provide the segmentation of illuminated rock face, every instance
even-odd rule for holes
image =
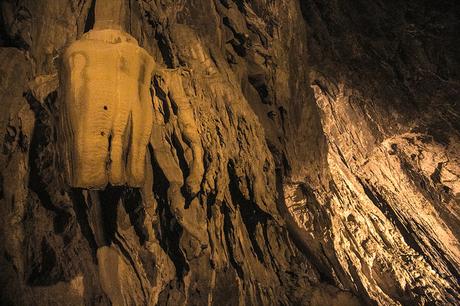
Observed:
[[[460,89],[460,65],[456,50],[459,1],[319,1],[315,0],[241,1],[138,1],[118,0],[56,1],[0,0],[0,234],[0,304],[11,305],[359,305],[362,299],[364,305],[460,305],[460,152],[458,96]],[[62,181],[62,170],[55,156],[74,166],[76,160],[62,155],[55,141],[57,133],[64,135],[69,154],[76,150],[76,132],[66,126],[64,134],[57,124],[75,118],[88,126],[97,116],[89,111],[84,116],[59,115],[73,86],[70,67],[56,67],[55,57],[63,58],[66,45],[82,37],[84,29],[90,27],[94,18],[95,25],[83,39],[109,47],[130,39],[116,30],[124,30],[145,43],[159,68],[153,74],[153,121],[143,188],[110,187],[105,190],[72,190]],[[100,173],[113,173],[107,162],[114,147],[106,137]],[[93,68],[92,55],[85,58],[85,70]],[[105,58],[103,69],[117,67]],[[65,111],[77,111],[71,103]],[[118,122],[113,117],[101,122]],[[63,77],[60,85],[53,76]],[[130,155],[128,144],[122,151]],[[119,169],[127,170],[127,161]]]
[[[153,59],[146,51],[139,47],[136,40],[125,32],[113,29],[90,31],[68,48],[63,55],[63,67],[61,75],[63,110],[64,149],[66,156],[69,181],[72,187],[103,189],[108,183],[115,185],[127,185],[137,187],[141,185],[144,179],[144,169],[146,149],[152,126],[152,101],[150,91],[150,84],[154,63]]]

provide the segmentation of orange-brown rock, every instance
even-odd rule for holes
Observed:
[[[0,305],[459,305],[459,265],[459,114],[458,3],[451,1],[196,0],[192,1],[152,0],[71,0],[56,1],[0,0],[0,241]],[[61,58],[68,62],[67,81],[75,70],[69,51],[77,44],[91,57],[99,60],[100,78],[85,80],[94,86],[80,93],[110,98],[126,85],[124,95],[139,103],[149,100],[152,118],[138,120],[140,133],[121,132],[145,147],[145,158],[137,153],[135,171],[123,157],[117,167],[120,178],[111,181],[109,134],[125,124],[126,114],[148,115],[126,103],[122,117],[106,117],[100,100],[79,100],[98,109],[85,108],[81,113],[99,120],[92,122],[76,115],[72,117],[92,128],[79,130],[92,151],[86,155],[93,164],[79,164],[99,182],[69,186],[65,173],[68,164],[79,162],[74,157],[62,158],[62,135],[72,134],[62,128],[66,85]],[[155,64],[150,80],[140,82],[149,97],[143,101],[133,83],[139,79],[142,57]],[[135,68],[128,81],[119,83],[115,76],[120,70],[120,51]],[[94,146],[86,133],[106,129]],[[132,145],[122,142],[119,151],[129,157]],[[112,107],[122,102],[111,98]]]

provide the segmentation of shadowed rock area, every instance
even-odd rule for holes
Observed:
[[[98,0],[0,0],[0,261],[0,305],[460,305],[460,105],[460,6],[455,1],[235,0],[118,0],[101,13],[104,22],[95,19]],[[63,130],[62,65],[68,47],[95,29],[114,25],[110,17],[114,11],[120,28],[133,37],[155,62],[148,95],[152,105],[148,112],[135,111],[142,117],[152,112],[152,127],[143,170],[145,177],[141,188],[107,185],[102,191],[70,187],[66,174],[67,161],[60,148],[67,132]],[[129,156],[126,142],[121,156]],[[81,121],[91,122],[90,111]],[[135,129],[125,133],[135,139]]]

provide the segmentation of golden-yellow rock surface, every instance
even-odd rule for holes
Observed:
[[[1,0],[0,5],[0,243],[0,305],[335,305],[460,305],[460,137],[458,31],[458,1],[194,0]],[[150,138],[139,124],[134,135],[134,103],[143,104],[137,86],[143,65],[141,47],[156,61],[154,69],[150,88],[152,115]],[[129,159],[135,140],[144,132],[147,139],[143,183],[135,187]],[[85,176],[85,188],[70,188],[63,174],[75,164]],[[114,132],[122,126],[121,162],[112,170]],[[73,43],[81,49],[86,44],[101,47],[103,55],[92,49],[70,59]],[[117,73],[122,73],[121,56],[132,69],[118,85]],[[85,146],[77,146],[77,136],[70,123],[85,125],[85,130],[77,129]],[[93,168],[69,155],[77,153],[91,161]],[[72,83],[72,73],[78,70],[77,86]],[[115,175],[120,186],[109,184]],[[99,67],[94,77],[91,61]]]
[[[150,92],[151,77],[154,67],[154,60],[146,51],[139,47],[135,39],[123,31],[111,29],[92,30],[68,47],[62,57],[63,67],[61,75],[61,95],[64,107],[63,112],[64,145],[68,163],[68,173],[70,185],[74,187],[101,189],[109,183],[114,186],[126,185],[139,187],[144,180],[145,155],[151,131],[152,121],[152,98]]]

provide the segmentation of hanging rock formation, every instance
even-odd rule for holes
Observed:
[[[152,97],[150,93],[150,85],[155,61],[146,51],[139,47],[135,38],[123,31],[117,18],[122,10],[119,2],[104,1],[98,0],[96,6],[96,20],[95,29],[84,34],[82,38],[72,43],[64,52],[62,56],[63,67],[59,72],[61,80],[62,121],[63,159],[67,163],[69,182],[72,187],[89,188],[103,188],[109,183],[114,186],[125,185],[140,187],[144,180],[145,156],[152,126]]]

